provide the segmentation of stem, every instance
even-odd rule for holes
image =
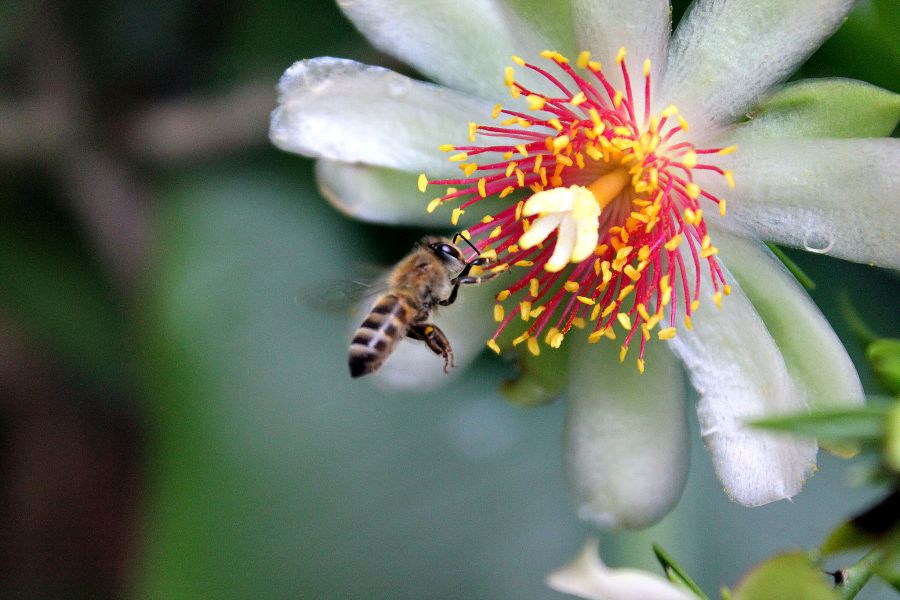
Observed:
[[[853,600],[859,592],[872,576],[872,567],[880,561],[884,553],[884,549],[880,546],[876,546],[862,557],[856,564],[844,570],[844,580],[838,588],[840,592],[842,600]]]

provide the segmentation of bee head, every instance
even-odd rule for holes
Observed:
[[[429,236],[422,240],[422,245],[427,247],[443,262],[448,262],[465,263],[465,260],[460,250],[446,238],[434,236]]]

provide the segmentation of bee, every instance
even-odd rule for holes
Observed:
[[[466,262],[461,250],[447,238],[438,236],[425,236],[415,248],[394,267],[389,276],[387,291],[377,299],[364,321],[356,331],[349,348],[349,369],[353,378],[377,371],[404,337],[424,342],[430,350],[444,359],[444,373],[455,364],[453,351],[447,336],[429,320],[437,306],[447,306],[455,301],[461,285],[478,284],[497,275],[488,271],[479,275],[470,275],[471,268],[486,266],[491,260],[480,256]],[[471,247],[471,242],[458,234],[454,240],[461,236]]]

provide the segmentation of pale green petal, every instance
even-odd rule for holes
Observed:
[[[458,203],[450,203],[439,207],[430,214],[426,209],[429,201],[443,192],[445,188],[429,187],[424,194],[418,190],[417,183],[418,175],[410,172],[366,165],[320,159],[316,164],[316,175],[321,193],[336,208],[351,217],[365,221],[393,225],[412,225],[449,228],[453,226],[451,222],[451,211]],[[458,227],[468,227],[477,222],[489,211],[499,209],[502,203],[498,198],[486,198],[467,210],[458,222]]]
[[[754,232],[762,239],[854,261],[900,269],[900,140],[894,139],[785,139],[781,140],[754,140],[741,143],[735,153],[721,157],[717,163],[734,171],[736,189],[726,189],[720,177],[701,177],[702,185],[728,198],[728,215],[722,219],[716,215],[709,218],[727,228]]]
[[[678,361],[661,342],[647,344],[646,371],[642,376],[631,358],[624,365],[618,361],[619,347],[617,343],[604,338],[596,344],[587,344],[585,336],[569,336],[565,343],[572,343],[565,437],[566,470],[578,516],[603,528],[640,528],[655,522],[669,512],[681,495],[688,471],[689,441],[686,411],[687,387]]]
[[[445,384],[462,375],[466,369],[485,348],[485,343],[495,328],[492,316],[492,308],[498,287],[495,280],[478,286],[465,286],[460,290],[458,299],[453,305],[441,307],[432,314],[433,323],[445,333],[455,354],[456,367],[444,373],[444,362],[441,357],[431,352],[423,342],[407,339],[401,341],[377,373],[365,377],[375,385],[390,389],[423,391],[433,389]],[[369,299],[358,306],[353,324],[353,328],[363,321],[373,302]]]
[[[716,472],[728,495],[739,504],[755,506],[795,496],[814,470],[817,447],[815,441],[766,432],[750,428],[744,423],[757,418],[807,410],[808,404],[793,382],[777,345],[738,284],[734,281],[732,294],[726,298],[721,309],[717,309],[709,296],[702,297],[700,309],[693,316],[694,329],[690,332],[679,322],[677,337],[670,341],[673,350],[683,361],[700,398],[697,409],[701,434],[711,454]],[[692,271],[691,260],[685,260],[688,271]]]
[[[867,83],[846,79],[799,80],[784,86],[755,109],[750,120],[735,129],[734,135],[737,140],[776,138],[860,138],[889,136],[900,119],[900,95]]]
[[[503,83],[503,69],[511,64],[510,57],[515,54],[531,60],[558,40],[549,39],[544,35],[554,35],[560,28],[538,27],[521,16],[516,9],[498,0],[342,0],[337,3],[354,24],[375,46],[413,66],[430,78],[443,84],[487,98],[509,98]]]
[[[805,291],[777,258],[760,242],[735,236],[716,229],[712,234],[715,245],[720,249],[720,256],[752,302],[778,346],[797,387],[809,405],[815,409],[859,407],[864,401],[863,391],[857,372],[844,347],[827,321]],[[727,312],[730,299],[726,299],[723,310]]]
[[[651,59],[651,80],[660,83],[665,72],[666,54],[671,28],[671,15],[669,3],[664,0],[619,0],[603,2],[592,0],[573,0],[573,22],[579,50],[590,50],[594,59],[601,61],[605,75],[614,86],[621,89],[624,81],[619,66],[614,62],[620,48],[625,46],[627,53],[626,62],[633,85],[638,82],[637,96],[643,97],[643,85],[642,66],[644,59]]]
[[[547,576],[546,581],[547,585],[556,591],[591,600],[696,600],[693,596],[684,589],[653,573],[629,568],[609,568],[599,559],[597,538],[589,538],[578,555],[568,564]]]
[[[669,51],[668,66],[662,95],[666,102],[675,104],[685,115],[695,136],[737,119],[747,111],[776,83],[790,75],[823,41],[836,30],[853,4],[852,0],[759,0],[755,1],[697,0],[682,20],[674,35]]]
[[[457,176],[460,172],[437,147],[447,143],[466,143],[469,121],[488,122],[492,108],[490,103],[435,85],[416,81],[383,68],[365,65],[354,61],[326,57],[297,62],[285,72],[280,81],[278,106],[272,114],[270,138],[279,148],[313,157],[370,164],[416,172],[426,171],[430,177]]]

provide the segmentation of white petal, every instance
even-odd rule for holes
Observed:
[[[572,217],[566,214],[560,222],[554,248],[550,258],[545,265],[546,270],[553,272],[557,272],[563,268],[569,263],[572,252],[576,242],[576,225]]]
[[[639,528],[649,525],[668,513],[681,496],[688,470],[689,440],[686,412],[686,384],[678,361],[663,343],[651,341],[646,348],[646,372],[640,376],[633,359],[624,364],[619,362],[617,344],[604,338],[594,345],[577,338],[570,341],[578,345],[571,352],[565,436],[567,477],[579,517],[605,528]]]
[[[844,347],[828,322],[806,292],[780,261],[761,243],[715,230],[712,234],[713,243],[721,250],[720,256],[737,279],[776,342],[786,362],[787,367],[799,391],[810,406],[817,408],[840,408],[861,406],[865,400],[857,372]],[[723,310],[727,310],[729,301],[726,299]]]
[[[721,178],[704,176],[703,184],[728,197],[728,215],[717,222],[730,229],[755,231],[762,239],[859,262],[894,268],[900,268],[900,150],[900,139],[784,139],[747,141],[739,143],[737,152],[721,158],[717,163],[733,170],[736,188],[730,191],[722,185]]]
[[[461,172],[437,147],[446,143],[467,143],[467,124],[472,121],[487,123],[493,108],[490,103],[435,85],[419,82],[385,69],[337,58],[318,58],[298,62],[288,69],[279,82],[279,105],[272,114],[270,137],[273,143],[282,149],[310,156],[352,162],[359,162],[416,172],[424,171],[430,176],[457,176]]]
[[[757,506],[796,495],[814,469],[817,446],[814,441],[752,429],[743,424],[748,420],[785,413],[794,413],[807,410],[808,406],[792,381],[780,352],[761,319],[739,286],[734,281],[732,294],[726,298],[721,309],[716,309],[710,298],[702,298],[700,309],[693,317],[694,331],[688,331],[680,323],[678,334],[670,343],[689,371],[691,380],[699,395],[698,414],[702,437],[711,453],[716,472],[728,495],[735,501],[747,506]],[[729,282],[735,278],[726,272]],[[689,271],[691,261],[685,260]]]
[[[560,224],[564,217],[564,213],[551,213],[538,218],[532,222],[527,232],[520,236],[519,246],[524,249],[528,249],[533,247],[545,240]]]
[[[426,211],[427,203],[441,191],[421,193],[417,187],[418,174],[379,167],[320,159],[316,164],[316,177],[322,194],[337,209],[353,218],[376,223],[438,227],[451,227],[451,211],[455,204],[438,207],[432,214]],[[459,227],[466,227],[478,222],[492,209],[498,210],[502,202],[496,198],[487,198],[467,210],[459,220]]]
[[[498,287],[493,281],[479,286],[463,286],[455,303],[447,307],[443,307],[433,313],[433,321],[447,336],[455,355],[456,368],[452,368],[445,374],[443,370],[444,362],[442,358],[430,351],[424,343],[409,339],[401,340],[378,372],[367,377],[376,385],[390,389],[420,391],[430,390],[445,384],[460,376],[466,368],[485,348],[486,341],[495,328],[492,316],[493,299]],[[363,321],[372,304],[370,299],[358,307],[353,324],[354,328]]]
[[[661,83],[662,75],[665,71],[666,54],[671,28],[671,16],[669,3],[664,0],[619,0],[604,2],[593,0],[573,0],[573,19],[578,47],[592,52],[593,58],[602,62],[604,74],[617,89],[621,89],[624,84],[620,67],[614,62],[620,48],[625,46],[627,53],[626,64],[629,68],[629,76],[634,87],[638,83],[634,92],[643,98],[642,63],[648,57],[651,61],[651,82]]]
[[[641,570],[624,568],[611,569],[602,563],[597,551],[598,541],[594,538],[588,538],[580,553],[567,565],[547,576],[546,581],[547,585],[557,591],[592,600],[690,600],[695,597],[658,575]]]
[[[503,86],[503,69],[511,63],[510,58],[514,53],[532,60],[552,42],[504,2],[492,0],[343,0],[338,4],[356,26],[374,45],[413,66],[433,80],[487,98],[508,97]]]
[[[853,4],[853,0],[766,0],[730,2],[725,0],[697,0],[678,26],[669,49],[668,64],[663,93],[665,100],[678,106],[689,122],[693,132],[702,132],[731,121],[742,115],[774,84],[790,75],[823,41],[836,30]]]

